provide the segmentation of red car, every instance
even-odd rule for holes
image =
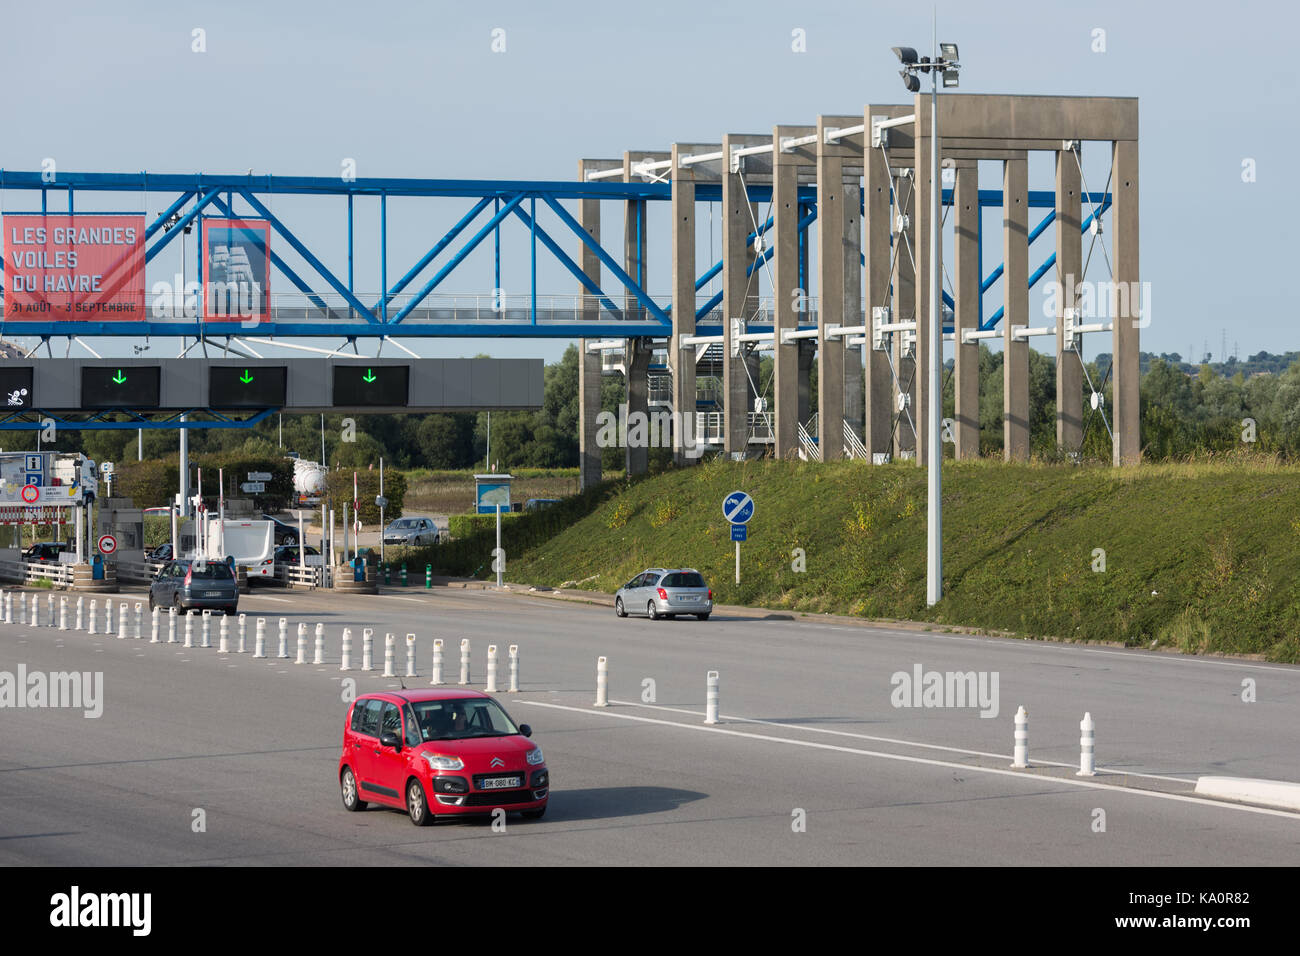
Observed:
[[[545,814],[549,792],[549,775],[541,749],[528,739],[532,734],[528,725],[516,725],[498,702],[487,695],[472,690],[432,689],[383,692],[363,695],[352,704],[344,732],[338,771],[343,804],[348,811],[359,811],[371,802],[407,811],[413,824],[424,827],[440,816],[489,813],[498,808],[536,820]]]

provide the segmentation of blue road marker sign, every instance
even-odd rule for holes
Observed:
[[[749,494],[741,491],[733,491],[723,500],[723,512],[725,519],[733,524],[745,525],[754,515],[754,503]]]
[[[747,526],[743,524],[731,524],[731,540],[737,542],[743,542],[747,540]]]

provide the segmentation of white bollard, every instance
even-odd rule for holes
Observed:
[[[345,627],[342,633],[341,660],[340,671],[346,671],[351,669],[352,630]]]
[[[518,683],[518,667],[519,663],[518,650],[518,645],[511,644],[508,649],[509,655],[510,681],[508,692],[513,693],[519,692]]]
[[[289,657],[287,646],[288,626],[287,618],[279,618],[278,647],[277,658],[286,659]]]
[[[470,683],[470,661],[471,647],[469,638],[463,638],[460,642],[460,674],[459,685],[466,685]]]
[[[80,631],[84,629],[84,605],[85,601],[84,596],[78,596],[75,608],[75,629]]]
[[[409,632],[406,636],[406,657],[407,663],[405,676],[410,677],[417,677],[415,653],[416,635]]]
[[[607,694],[608,670],[607,658],[602,656],[597,659],[596,693],[596,699],[593,706],[600,707],[608,707]]]
[[[89,605],[88,634],[93,635],[97,634],[97,624],[96,620],[97,614],[97,600],[91,599]]]
[[[373,670],[373,628],[364,628],[362,635],[362,671],[368,671]]]
[[[431,669],[431,685],[442,685],[443,639],[434,639],[433,644],[433,653]]]
[[[143,625],[142,620],[143,606],[141,601],[134,604],[134,620],[135,624],[134,631],[134,639],[139,640],[143,638]]]
[[[193,630],[194,612],[192,609],[185,612],[184,647],[189,648],[193,648]]]
[[[497,693],[496,681],[497,677],[497,646],[494,644],[490,644],[487,650],[486,687],[485,689],[487,693]]]
[[[27,595],[23,592],[20,596],[20,617],[19,621],[20,625],[27,623]]]
[[[6,624],[13,624],[12,611],[12,593],[5,593],[3,601],[3,619]]]
[[[31,604],[31,612],[29,625],[34,628],[39,626],[39,608],[40,606],[39,597],[34,595]]]
[[[314,630],[314,653],[313,664],[319,665],[324,663],[324,654],[325,646],[324,627],[323,623],[316,623]]]
[[[238,628],[239,632],[237,653],[241,654],[246,652],[246,613],[240,613],[238,621]]]
[[[156,606],[151,609],[151,643],[155,644],[159,643],[160,624],[160,609]]]
[[[259,617],[256,622],[255,631],[255,641],[254,658],[265,658],[266,619]]]
[[[706,677],[706,715],[704,723],[709,724],[718,724],[719,690],[719,671],[708,671]]]
[[[52,628],[56,626],[54,595],[48,594],[46,601],[46,607],[47,611],[46,616],[46,626]]]
[[[168,609],[168,639],[167,643],[172,644],[177,642],[176,634],[177,624],[177,609],[173,606]]]
[[[1028,715],[1023,705],[1018,708],[1014,720],[1015,724],[1014,739],[1014,757],[1013,768],[1028,768]]]
[[[59,603],[59,607],[58,630],[68,630],[68,601],[66,596],[60,596]]]
[[[201,613],[201,647],[206,648],[211,648],[210,637],[210,620],[212,613],[210,609],[204,609]]]
[[[1080,724],[1081,737],[1080,742],[1081,749],[1080,768],[1076,775],[1081,776],[1095,776],[1095,724],[1089,712],[1086,712]]]
[[[394,670],[394,655],[395,635],[388,631],[385,636],[384,661],[383,677],[392,677],[396,676]]]
[[[297,626],[296,658],[295,664],[306,664],[307,638],[307,626],[305,622],[299,622]]]
[[[223,613],[220,619],[219,626],[219,642],[218,653],[226,655],[229,651],[229,619],[227,615]]]
[[[105,598],[104,607],[105,612],[104,635],[110,636],[114,633],[112,611],[112,602]]]
[[[127,637],[128,621],[127,603],[121,600],[118,607],[118,627],[117,638],[124,641]]]

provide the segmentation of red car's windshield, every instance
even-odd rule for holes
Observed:
[[[480,698],[412,702],[411,706],[414,710],[422,741],[449,740],[504,736],[518,734],[518,729],[500,706],[490,699]]]

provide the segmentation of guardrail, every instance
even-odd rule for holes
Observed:
[[[146,560],[136,560],[123,557],[118,557],[113,563],[117,570],[118,583],[141,583],[150,584],[158,572],[166,563]]]
[[[295,586],[313,588],[319,588],[328,586],[325,580],[327,569],[321,566],[302,566],[294,564],[282,564],[277,566],[275,570],[274,579],[285,586]]]
[[[29,563],[21,561],[5,560],[0,562],[0,579],[10,583],[33,584],[43,581],[50,581],[53,585],[66,588],[71,586],[73,579],[73,566],[53,563]]]

